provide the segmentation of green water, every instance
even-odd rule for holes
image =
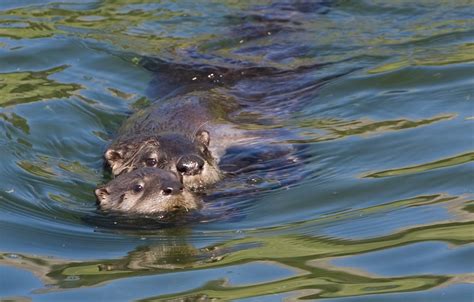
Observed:
[[[472,301],[474,297],[473,195],[474,187],[474,25],[472,1],[196,1],[69,1],[3,0],[0,4],[0,301],[269,301],[292,300],[374,301]],[[275,71],[223,82],[199,83],[203,89],[218,89],[246,105],[235,117],[243,127],[275,130],[274,142],[296,146],[297,165],[281,165],[278,161],[250,167],[248,171],[226,179],[208,192],[208,202],[213,219],[169,228],[131,228],[97,213],[93,189],[111,177],[103,165],[102,154],[120,125],[132,112],[175,90],[191,85],[193,76],[206,77],[207,68],[234,70],[253,67]],[[151,57],[164,64],[145,66]]]

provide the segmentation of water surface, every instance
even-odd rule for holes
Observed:
[[[18,301],[179,301],[185,299],[252,301],[302,300],[369,301],[473,301],[473,242],[474,76],[474,25],[471,1],[254,1],[250,4],[237,1],[49,1],[19,0],[0,3],[0,232],[0,298]],[[167,228],[133,228],[96,212],[93,188],[111,178],[103,166],[102,153],[129,114],[167,95],[190,89],[199,89],[223,93],[245,105],[232,116],[243,128],[269,131],[276,145],[294,145],[296,163],[276,160],[262,164],[254,161],[242,172],[227,178],[208,193],[207,200],[213,219]],[[255,154],[241,153],[241,161],[255,158]]]

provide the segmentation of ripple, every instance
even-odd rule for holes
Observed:
[[[252,264],[263,259],[270,265],[290,269],[296,274],[276,280],[266,280],[258,284],[236,286],[231,284],[222,284],[216,287],[217,291],[211,294],[223,298],[240,298],[265,295],[270,288],[273,292],[291,292],[306,288],[321,293],[313,297],[344,297],[356,294],[403,292],[432,288],[449,281],[450,277],[438,275],[416,275],[387,278],[330,266],[321,260],[338,256],[360,254],[419,242],[436,241],[445,241],[458,245],[470,243],[467,229],[472,228],[472,223],[454,223],[452,224],[437,224],[408,230],[369,240],[351,241],[296,235],[284,235],[238,239],[214,246],[197,249],[189,245],[167,243],[138,248],[119,259],[109,259],[80,262],[18,254],[14,258],[3,254],[0,263],[21,267],[37,272],[43,272],[38,275],[49,279],[48,283],[56,286],[41,292],[53,292],[58,288],[76,288],[106,283],[121,283],[119,279],[142,276],[147,280],[159,278],[163,274],[180,271],[181,275],[185,272],[199,271],[210,272],[214,268],[225,267],[228,271],[235,265],[245,267],[245,263]],[[207,284],[179,294],[159,296],[159,298],[181,297],[207,294]],[[337,283],[345,284],[348,279],[352,280],[351,285],[338,287],[337,291],[329,290],[327,286]]]
[[[369,178],[377,178],[384,177],[399,176],[416,173],[420,173],[437,169],[460,165],[474,161],[474,152],[471,152],[435,161],[413,166],[407,167],[376,172],[365,175],[362,177]]]
[[[76,91],[82,87],[77,84],[64,84],[48,78],[51,75],[65,70],[68,66],[63,65],[46,70],[31,72],[14,72],[1,74],[2,80],[0,83],[0,107],[4,107],[40,101],[55,98],[65,98],[70,96]]]
[[[0,3],[0,172],[0,238],[0,275],[12,275],[11,298],[50,301],[99,300],[107,293],[112,300],[236,300],[332,299],[456,300],[468,291],[463,285],[473,280],[463,271],[451,270],[469,263],[473,208],[471,167],[473,159],[470,121],[472,109],[472,9],[469,1],[360,3],[348,1],[280,1],[258,4],[222,1],[172,2],[74,1],[23,1],[19,4]],[[194,89],[227,95],[239,102],[240,108],[231,114],[234,122],[243,128],[263,134],[266,140],[248,150],[230,150],[227,157],[242,164],[226,167],[227,177],[204,195],[205,211],[170,223],[151,217],[118,217],[96,211],[93,187],[111,178],[103,167],[102,152],[128,114],[172,93],[180,94]],[[26,283],[16,277],[24,271],[33,272]],[[422,257],[420,268],[414,265],[416,257]]]
[[[434,117],[429,119],[413,120],[402,119],[398,120],[375,121],[369,120],[359,120],[347,121],[334,119],[326,120],[320,119],[306,120],[302,120],[297,123],[298,126],[303,129],[308,129],[323,130],[325,133],[315,138],[306,138],[287,141],[290,143],[311,143],[334,140],[340,139],[356,135],[364,136],[367,135],[374,135],[392,131],[396,131],[419,127],[428,125],[442,121],[453,119],[456,115],[444,115],[442,116]]]

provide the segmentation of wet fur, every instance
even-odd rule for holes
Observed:
[[[206,92],[194,92],[157,103],[132,115],[119,130],[119,134],[105,153],[105,157],[112,169],[114,176],[147,166],[147,159],[152,158],[156,159],[156,167],[176,172],[176,164],[180,157],[190,154],[198,156],[204,160],[205,164],[201,173],[197,175],[183,175],[183,182],[186,187],[194,190],[201,189],[220,180],[223,176],[217,164],[228,147],[251,140],[251,136],[228,121],[228,114],[239,107],[233,99],[213,91]]]
[[[118,176],[107,184],[95,190],[99,208],[104,211],[123,212],[129,214],[154,214],[164,212],[197,210],[201,208],[201,202],[199,198],[182,186],[180,178],[176,173],[156,168],[143,168]],[[134,191],[134,186],[138,184],[143,185],[143,191],[138,193]],[[172,193],[164,194],[164,190],[172,188]]]

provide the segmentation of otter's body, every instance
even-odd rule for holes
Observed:
[[[118,135],[106,152],[105,156],[115,176],[125,172],[129,172],[141,167],[157,167],[177,172],[183,176],[183,182],[186,187],[194,189],[201,188],[218,181],[222,176],[217,164],[219,160],[229,146],[253,140],[248,132],[237,128],[235,124],[229,122],[229,113],[234,112],[238,109],[237,103],[231,98],[213,91],[206,92],[193,92],[157,103],[132,115],[120,129]]]

